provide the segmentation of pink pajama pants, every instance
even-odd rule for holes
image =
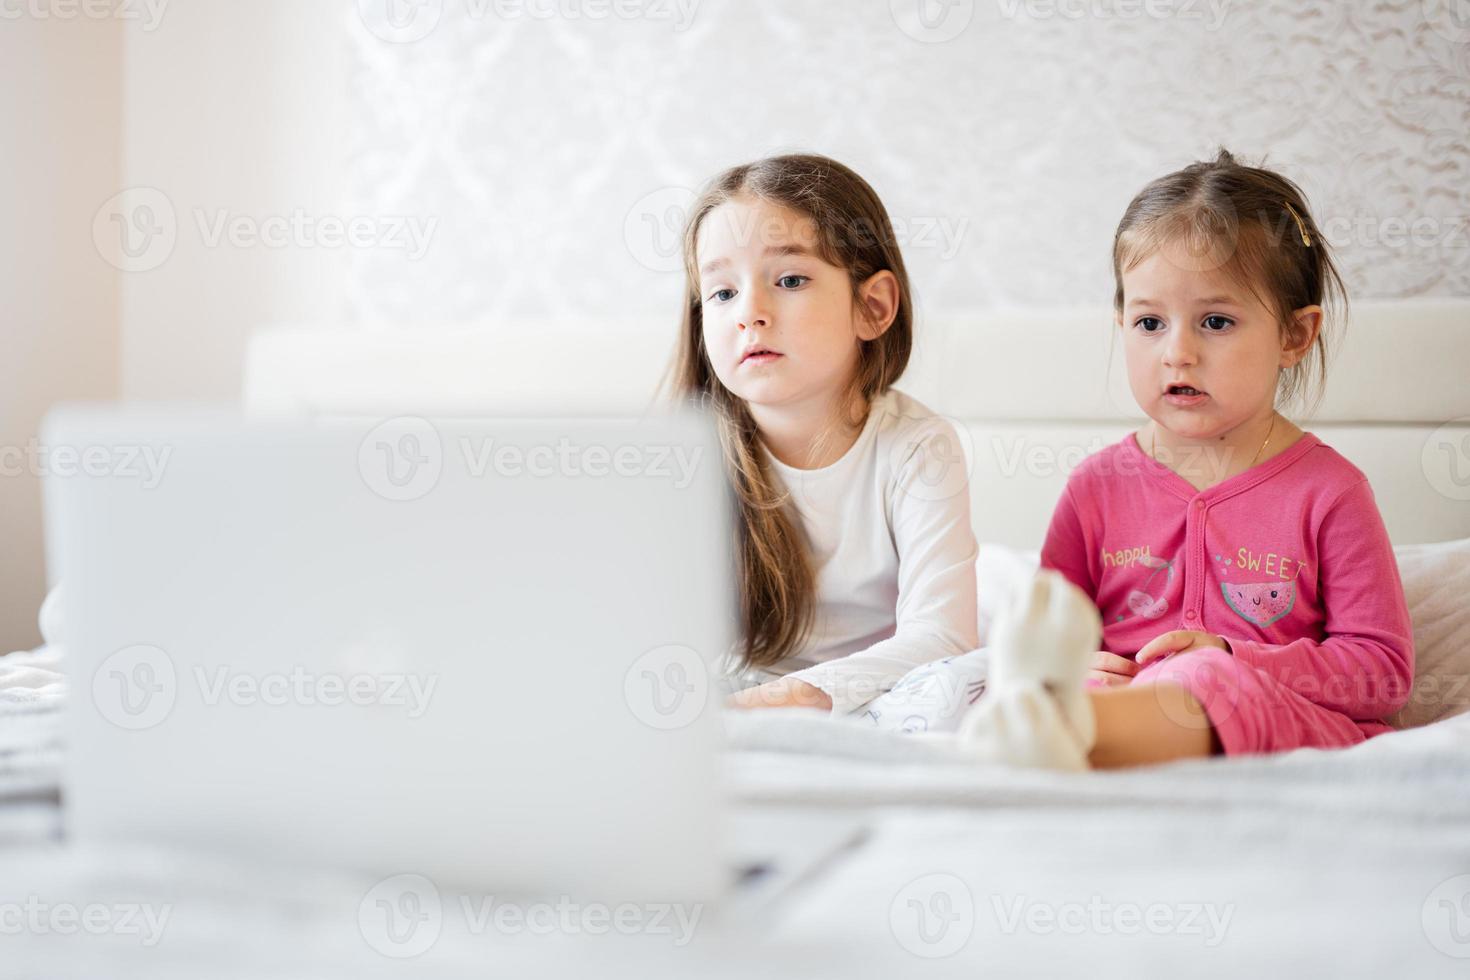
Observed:
[[[1227,755],[1271,753],[1306,747],[1335,748],[1350,746],[1394,729],[1381,721],[1359,721],[1317,704],[1262,671],[1238,660],[1224,650],[1206,649],[1176,655],[1142,669],[1131,683],[1177,682],[1186,688],[1204,709],[1208,722],[1215,730]]]

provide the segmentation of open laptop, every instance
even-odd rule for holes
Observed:
[[[712,669],[735,635],[731,516],[717,438],[706,420],[686,415],[627,421],[382,419],[331,423],[260,423],[213,415],[70,408],[52,414],[43,433],[51,461],[46,484],[49,557],[67,592],[65,634],[74,686],[64,798],[66,831],[73,841],[137,840],[256,853],[270,860],[396,873],[506,893],[563,893],[634,900],[713,900],[729,890],[734,868],[799,877],[787,830],[762,821],[758,839],[732,832],[719,778],[719,692]],[[850,838],[827,826],[800,852],[813,863]]]

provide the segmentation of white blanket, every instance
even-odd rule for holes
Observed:
[[[729,715],[726,767],[739,807],[799,807],[843,821],[862,813],[869,840],[791,893],[758,930],[711,913],[689,946],[673,949],[664,937],[535,936],[478,930],[454,890],[445,884],[441,934],[427,953],[403,964],[383,956],[361,924],[376,882],[371,876],[315,872],[264,862],[127,846],[83,852],[58,843],[59,708],[66,686],[54,652],[0,659],[0,909],[73,906],[112,915],[144,905],[135,930],[86,935],[45,928],[5,936],[6,959],[40,975],[137,977],[402,975],[482,977],[488,967],[515,976],[918,976],[1083,975],[1108,980],[1183,973],[1193,980],[1247,976],[1459,977],[1470,954],[1470,716],[1385,736],[1349,750],[1201,761],[1116,773],[1057,774],[978,768],[944,747],[811,713],[767,711]]]
[[[42,647],[35,651],[11,653],[0,658],[0,804],[8,800],[54,799],[58,789],[62,756],[61,714],[67,687],[59,650],[53,647]],[[8,836],[5,810],[0,807],[0,843]],[[34,819],[27,817],[26,828],[34,830]]]
[[[845,806],[937,804],[955,806],[1058,805],[1113,803],[1170,808],[1253,805],[1292,806],[1315,812],[1342,812],[1347,819],[1406,815],[1463,820],[1470,843],[1470,713],[1422,728],[1386,734],[1347,750],[1304,749],[1278,755],[1201,760],[1123,771],[1074,774],[1010,770],[977,766],[944,742],[901,735],[835,719],[816,711],[771,711],[728,714],[726,726],[731,753],[730,771],[739,798],[748,802]]]
[[[1456,930],[1470,870],[1470,723],[1448,724],[1382,737],[1352,750],[1187,763],[1128,773],[1061,775],[977,769],[897,736],[834,725],[826,718],[769,712],[731,717],[729,765],[743,807],[794,803],[841,820],[864,812],[870,828],[869,840],[789,895],[757,928],[709,913],[689,945],[673,949],[666,936],[540,936],[486,929],[465,911],[464,896],[444,882],[433,947],[402,963],[381,955],[382,937],[362,925],[373,914],[374,877],[316,872],[262,862],[120,846],[99,851],[32,845],[0,852],[0,907],[85,905],[109,914],[143,905],[133,931],[81,936],[45,929],[6,936],[6,957],[39,975],[165,978],[201,975],[348,977],[379,976],[476,977],[490,971],[522,977],[613,976],[661,977],[1082,976],[1110,980],[1169,975],[1236,980],[1242,976],[1461,978],[1470,949],[1470,933]]]
[[[737,797],[746,805],[803,806],[820,812],[872,814],[874,831],[866,846],[810,889],[782,927],[783,936],[869,936],[883,933],[920,960],[961,944],[954,960],[989,976],[1042,970],[1047,975],[1131,978],[1181,973],[1190,977],[1289,976],[1462,976],[1470,953],[1470,715],[1379,737],[1352,749],[1204,760],[1127,771],[1072,774],[977,767],[938,746],[805,712],[765,711],[729,716],[730,770]],[[938,925],[944,912],[959,931],[934,944],[917,931],[917,914]],[[1157,916],[1158,929],[1134,927],[1134,915]]]

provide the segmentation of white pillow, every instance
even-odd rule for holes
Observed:
[[[1430,544],[1401,546],[1394,548],[1413,625],[1416,654],[1416,676],[1408,704],[1389,721],[1399,727],[1416,727],[1470,710],[1470,539]],[[1018,550],[996,544],[981,544],[976,564],[979,641],[985,646],[996,610],[1039,565],[1039,552]]]
[[[1415,680],[1408,705],[1389,720],[1398,727],[1416,727],[1470,710],[1470,538],[1456,541],[1396,547],[1395,551],[1413,624],[1416,661]]]
[[[1039,567],[1039,551],[1022,551],[998,544],[980,544],[976,561],[978,633],[980,647],[988,645],[991,626],[996,612],[1006,603],[1020,584],[1029,581]]]

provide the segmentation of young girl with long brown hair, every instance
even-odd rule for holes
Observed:
[[[683,241],[687,284],[673,383],[676,394],[715,412],[739,509],[737,525],[742,639],[736,658],[745,675],[763,681],[732,696],[737,707],[807,705],[847,713],[882,693],[917,666],[976,646],[975,554],[966,466],[953,428],[892,386],[907,366],[913,340],[913,296],[888,214],[873,189],[855,171],[818,155],[785,155],[731,168],[712,179],[692,210]]]

